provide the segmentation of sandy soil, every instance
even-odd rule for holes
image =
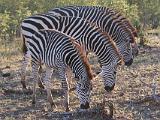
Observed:
[[[160,120],[160,102],[157,102],[152,99],[148,99],[142,100],[152,95],[152,88],[151,86],[154,80],[156,84],[156,95],[160,94],[160,38],[156,37],[150,37],[149,40],[145,46],[140,48],[140,52],[138,56],[134,60],[133,66],[128,67],[120,66],[117,71],[117,79],[115,88],[111,94],[106,95],[106,101],[112,101],[114,108],[113,120]],[[58,107],[54,109],[51,109],[47,101],[45,92],[40,92],[37,85],[37,102],[35,106],[32,106],[31,101],[32,95],[21,92],[19,93],[5,92],[4,89],[11,89],[14,91],[22,91],[22,87],[20,81],[20,77],[19,72],[21,60],[21,55],[17,48],[15,52],[14,49],[9,56],[2,56],[2,59],[0,61],[1,66],[0,69],[0,120],[48,120],[50,119],[54,120],[69,119],[62,116],[54,117],[52,113],[63,113],[64,109],[61,103],[63,102],[63,95],[61,91],[60,84],[56,71],[53,75],[56,79],[52,79],[53,87],[55,91],[53,94],[54,101]],[[96,78],[93,82],[93,90],[91,96],[91,109],[95,109],[97,104],[101,103],[105,92],[103,88],[103,82],[100,78]],[[101,120],[106,119],[100,115],[102,114],[91,114],[79,116],[74,116],[74,114],[70,119],[79,120]],[[75,91],[71,91],[70,94],[70,106],[72,110],[76,112],[79,107],[79,103]],[[97,59],[92,55],[90,55],[90,60],[92,67],[94,71],[100,71],[99,66],[97,63]],[[28,68],[27,75],[27,80],[26,80],[28,88],[32,88],[32,81],[30,77],[30,68]],[[10,77],[4,77],[2,76],[4,72],[6,73],[10,73]],[[75,86],[74,79],[71,86]],[[0,55],[3,55],[3,50]],[[8,66],[11,68],[4,68]],[[106,109],[108,109],[107,106],[106,104]]]

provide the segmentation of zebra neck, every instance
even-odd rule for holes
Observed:
[[[79,78],[82,73],[83,70],[84,72],[83,66],[83,62],[79,55],[76,53],[74,53],[70,52],[70,53],[63,54],[65,55],[64,58],[66,62],[67,66],[69,66],[70,67],[72,71],[75,75],[76,78]]]

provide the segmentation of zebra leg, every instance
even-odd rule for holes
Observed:
[[[65,69],[58,69],[59,75],[60,75],[61,83],[62,88],[64,92],[64,99],[65,97],[64,104],[65,110],[66,112],[70,111],[69,104],[69,90],[67,76],[65,73],[66,72]]]
[[[46,86],[47,92],[47,99],[49,102],[51,106],[52,109],[53,106],[56,107],[53,101],[53,99],[51,91],[51,81],[50,83],[52,73],[52,69],[48,67],[46,67],[46,72],[44,80]]]
[[[65,110],[66,112],[70,111],[69,104],[69,92],[68,81],[66,80],[62,82],[62,87],[64,91],[65,95],[65,99],[64,104]]]
[[[38,86],[43,89],[45,88],[42,82],[43,77],[42,72],[43,72],[42,67],[42,65],[40,65],[39,70],[40,79],[38,79]]]
[[[21,82],[23,89],[26,89],[26,85],[25,81],[26,75],[26,70],[29,60],[30,57],[29,56],[28,50],[26,54],[24,54],[21,67]]]
[[[32,65],[32,72],[33,86],[33,91],[32,100],[32,104],[35,104],[36,102],[36,83],[38,79],[38,69],[39,65],[35,62],[32,61],[31,63]]]
[[[72,88],[71,83],[72,85],[72,78],[71,69],[68,67],[66,71],[67,78],[69,83],[68,86],[69,86],[69,90],[75,89],[76,88]]]

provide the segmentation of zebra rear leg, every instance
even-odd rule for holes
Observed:
[[[66,69],[62,67],[58,67],[60,68],[58,70],[61,81],[61,86],[64,92],[64,104],[63,102],[65,109],[66,112],[70,111],[69,104],[69,90],[68,81],[67,77],[70,77],[66,75],[68,74],[65,74],[69,71],[67,71],[67,67]]]
[[[46,86],[47,92],[47,99],[49,102],[51,106],[52,109],[53,107],[56,108],[56,106],[54,102],[53,103],[53,99],[51,91],[51,84],[50,80],[51,78],[52,72],[51,68],[47,67],[46,68],[46,72],[44,80]]]
[[[69,104],[69,90],[67,81],[63,82],[62,83],[62,88],[64,92],[64,100],[65,98],[64,103],[65,110],[66,112],[70,111]]]
[[[42,81],[43,77],[42,72],[43,74],[42,66],[40,64],[39,71],[40,79],[38,79],[38,86],[43,89],[45,88]]]
[[[25,80],[26,78],[26,69],[29,61],[29,57],[27,53],[25,54],[24,54],[21,67],[21,81],[22,87],[23,89],[27,89]]]
[[[32,64],[32,74],[33,84],[33,88],[32,101],[32,105],[35,105],[36,101],[36,83],[38,79],[38,65],[34,62],[30,63]]]

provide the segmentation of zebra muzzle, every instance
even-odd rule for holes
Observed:
[[[130,66],[133,62],[133,61],[132,57],[129,61],[125,62],[126,67],[127,66]]]
[[[89,102],[84,103],[86,104],[81,104],[80,107],[80,109],[86,109],[90,108],[89,103]]]
[[[105,90],[108,92],[110,92],[114,89],[115,83],[111,86],[105,86]]]

